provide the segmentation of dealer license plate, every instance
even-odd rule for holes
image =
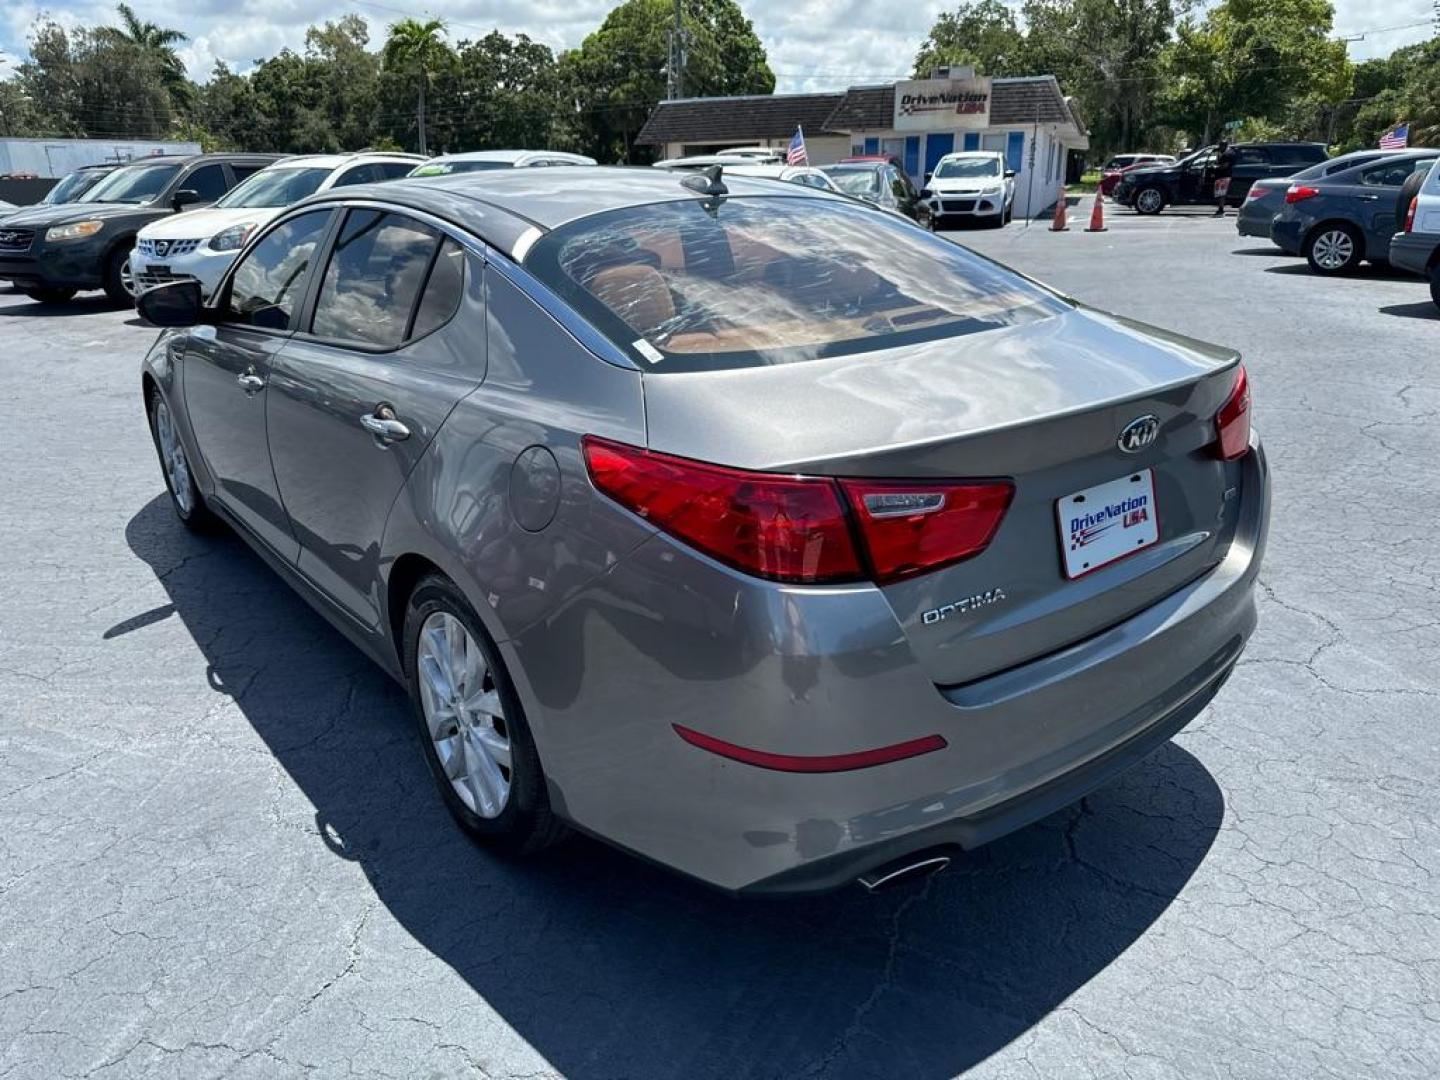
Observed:
[[[1056,508],[1066,576],[1074,580],[1158,541],[1158,520],[1152,470],[1145,469],[1067,496],[1057,501]]]

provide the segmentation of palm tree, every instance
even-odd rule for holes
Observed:
[[[443,20],[433,19],[423,22],[407,17],[391,25],[382,53],[383,62],[386,69],[415,75],[418,87],[417,112],[419,151],[422,155],[427,153],[426,132],[425,95],[429,71],[435,67],[449,50],[443,40],[445,25]]]
[[[134,46],[156,62],[162,80],[176,106],[183,105],[189,97],[185,67],[173,47],[188,40],[187,35],[180,31],[141,21],[128,4],[119,2],[117,8],[123,24],[120,28],[106,26],[105,31],[113,40]]]

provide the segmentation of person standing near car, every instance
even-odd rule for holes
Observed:
[[[1214,191],[1216,206],[1215,217],[1224,217],[1235,156],[1234,151],[1226,140],[1221,140],[1216,147],[1213,165]]]

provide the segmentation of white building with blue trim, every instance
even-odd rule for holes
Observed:
[[[1089,149],[1088,132],[1071,99],[1067,98],[1053,75],[1000,78],[977,76],[968,69],[941,70],[930,79],[854,87],[839,93],[697,98],[660,102],[635,139],[637,145],[654,146],[661,158],[681,157],[739,146],[772,146],[783,151],[798,126],[804,130],[810,163],[821,165],[859,154],[888,154],[900,161],[919,186],[942,156],[953,151],[979,149],[1002,151],[1016,176],[1015,214],[1033,217],[1053,207],[1063,189],[1069,156]]]

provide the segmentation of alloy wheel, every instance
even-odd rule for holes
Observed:
[[[128,257],[121,262],[119,270],[119,281],[125,293],[133,299],[136,295],[136,286],[133,272]]]
[[[175,430],[172,417],[164,400],[157,400],[154,409],[155,428],[162,464],[169,487],[182,516],[188,517],[195,505],[193,482],[183,447]]]
[[[512,783],[512,746],[499,690],[485,654],[459,618],[446,611],[433,612],[420,628],[416,664],[423,715],[437,757],[456,794],[473,813],[485,818],[495,818],[506,808]]]
[[[1316,238],[1312,246],[1314,261],[1323,269],[1331,271],[1342,269],[1350,263],[1354,255],[1354,240],[1346,230],[1335,229],[1324,232]]]
[[[1136,207],[1146,213],[1155,213],[1161,209],[1163,201],[1161,193],[1151,187],[1142,191],[1137,198]]]

